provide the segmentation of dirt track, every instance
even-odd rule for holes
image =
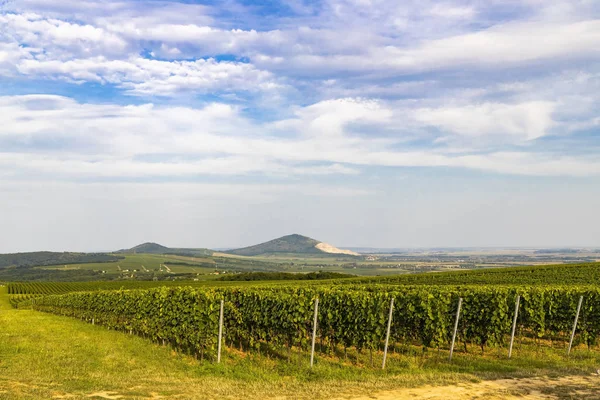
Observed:
[[[547,399],[600,399],[600,376],[596,375],[589,376],[571,376],[556,378],[546,378],[509,379],[443,386],[432,387],[428,386],[409,389],[402,389],[375,393],[371,395],[354,397],[342,397],[338,399],[365,400],[425,399],[454,399],[458,400],[475,399],[526,399],[530,400]]]

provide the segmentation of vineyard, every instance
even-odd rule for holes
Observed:
[[[30,282],[8,283],[8,289],[9,301],[15,307],[19,307],[19,304],[24,303],[28,306],[26,300],[47,295],[55,295],[76,292],[147,289],[161,287],[219,287],[244,286],[283,286],[312,284],[319,283],[319,281],[280,281],[274,282],[270,281],[258,282],[213,281],[94,281],[90,282]]]
[[[478,270],[410,274],[382,277],[358,278],[353,281],[363,283],[383,283],[403,285],[474,285],[478,284],[491,285],[600,285],[600,263],[585,263],[581,264],[568,264],[546,265],[498,268],[489,268]]]
[[[235,282],[237,280],[244,280],[248,274],[233,275],[222,281],[111,281],[89,282],[48,282],[14,283],[7,284],[11,304],[16,307],[32,298],[53,294],[62,294],[83,291],[144,289],[181,286],[194,287],[233,287],[246,286],[275,287],[286,286],[303,287],[327,284],[334,285],[362,285],[368,287],[385,287],[380,290],[389,290],[389,286],[410,286],[429,285],[444,286],[473,285],[500,286],[520,286],[559,285],[563,286],[600,285],[600,263],[587,263],[583,264],[569,264],[538,266],[499,268],[493,268],[481,270],[443,272],[420,274],[408,274],[386,277],[331,279],[324,281],[279,281],[277,274],[273,274],[275,281]],[[263,274],[266,279],[269,274]]]
[[[42,282],[8,283],[8,295],[38,295],[61,294],[70,292],[104,290],[133,289],[139,289],[150,288],[160,286],[181,285],[181,282],[165,281],[101,281],[97,282]]]
[[[509,336],[517,294],[521,299],[517,335],[534,340],[545,338],[566,341],[574,320],[579,296],[584,298],[575,343],[596,346],[600,328],[600,289],[586,286],[576,287],[556,286],[534,287],[480,286],[410,286],[400,287],[392,285],[358,286],[312,286],[307,287],[292,286],[268,287],[235,287],[202,289],[187,287],[165,287],[141,290],[78,292],[40,297],[33,301],[33,307],[37,310],[78,318],[116,330],[139,335],[159,343],[167,343],[184,352],[213,360],[216,356],[220,301],[224,299],[224,340],[227,345],[245,351],[270,351],[288,355],[293,351],[307,351],[311,338],[315,300],[319,298],[317,335],[319,343],[318,351],[329,356],[347,357],[349,349],[358,354],[367,350],[371,355],[382,348],[387,325],[391,298],[395,303],[392,318],[390,339],[394,350],[399,345],[419,346],[425,349],[448,349],[459,297],[463,299],[457,341],[464,348],[475,345],[485,352],[489,347],[499,348],[505,345]]]

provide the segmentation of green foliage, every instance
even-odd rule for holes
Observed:
[[[82,281],[95,281],[107,279],[114,279],[114,277],[110,277],[104,274],[99,271],[79,269],[49,269],[28,266],[22,267],[10,267],[0,268],[0,280],[9,282],[12,281],[69,281],[73,282]],[[109,266],[110,262],[105,264]]]
[[[112,329],[135,333],[159,342],[166,341],[178,348],[191,352],[203,354],[214,349],[216,342],[216,332],[218,320],[218,293],[198,291],[188,287],[167,288],[163,287],[144,291],[115,291],[81,292],[64,295],[43,297],[34,301],[34,308],[38,310],[85,319]]]
[[[8,294],[12,305],[16,306],[23,301],[33,298],[45,295],[62,294],[73,292],[106,290],[133,289],[145,289],[157,287],[174,286],[182,286],[182,282],[170,281],[108,281],[100,282],[97,281],[93,282],[30,282],[8,283]],[[195,282],[187,282],[191,284]]]
[[[0,254],[0,268],[13,266],[17,267],[38,266],[60,265],[84,263],[90,263],[113,262],[123,258],[123,257],[102,253],[79,253],[65,252],[61,253],[57,252],[30,252],[26,253]]]
[[[547,285],[551,284],[558,285],[585,285],[600,284],[600,263],[583,263],[581,264],[569,264],[492,268],[488,268],[479,270],[409,274],[385,277],[360,278],[353,281],[359,283],[380,283],[402,285],[475,285],[479,284],[486,285]]]
[[[334,279],[355,278],[357,275],[346,274],[333,272],[319,271],[320,272],[302,273],[269,272],[256,272],[233,274],[223,276],[216,280],[220,281],[258,281],[281,280],[313,280]]]
[[[503,344],[510,330],[516,296],[522,297],[518,323],[522,329],[539,337],[546,335],[563,335],[570,330],[579,296],[585,298],[579,331],[580,339],[591,345],[596,342],[600,328],[597,307],[600,303],[600,289],[593,287],[491,287],[469,286],[460,287],[442,286],[349,286],[327,287],[314,285],[309,287],[290,286],[215,288],[204,290],[185,287],[165,287],[145,290],[81,292],[55,296],[44,296],[33,301],[35,309],[91,320],[115,329],[133,332],[158,341],[165,340],[177,347],[201,354],[214,354],[220,300],[225,299],[225,338],[229,343],[247,349],[258,349],[265,343],[276,348],[294,346],[307,349],[310,338],[314,300],[320,298],[318,333],[327,350],[340,346],[360,349],[377,349],[384,339],[390,300],[395,299],[391,337],[395,341],[420,343],[425,347],[439,348],[447,345],[451,336],[458,298],[464,298],[458,340],[480,345],[483,352],[486,346]]]

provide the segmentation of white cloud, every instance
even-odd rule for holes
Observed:
[[[20,61],[31,57],[30,50],[22,48],[16,43],[2,43],[0,40],[0,76],[7,76],[15,74],[15,65]]]
[[[20,62],[16,67],[21,74],[37,77],[45,77],[53,79],[65,79],[75,82],[90,82],[111,83],[123,88],[132,94],[145,95],[171,95],[184,91],[216,92],[229,90],[234,91],[266,91],[282,88],[270,73],[258,70],[250,64],[231,62],[218,62],[213,59],[190,61],[167,61],[151,60],[138,57],[125,60],[110,60],[103,57],[67,61],[52,60],[44,61],[31,59]]]
[[[131,19],[124,23],[107,23],[106,29],[130,40],[143,41],[158,41],[170,44],[182,44],[195,47],[204,54],[244,54],[253,53],[259,48],[274,50],[281,46],[284,52],[286,47],[293,44],[289,34],[285,34],[278,30],[262,32],[254,30],[233,29],[228,30],[193,24],[180,25],[182,24],[149,23],[151,21]]]
[[[375,124],[389,121],[392,116],[392,111],[377,101],[357,98],[346,98],[342,99],[327,100],[299,109],[296,113],[296,117],[292,119],[276,122],[273,126],[279,129],[292,129],[297,132],[302,132],[310,136],[323,138],[326,137],[339,137],[343,135],[348,124],[359,122],[371,123]]]
[[[458,135],[471,136],[499,135],[504,136],[515,136],[526,140],[530,140],[545,136],[553,125],[552,113],[555,108],[556,103],[542,101],[513,104],[488,103],[454,107],[450,106],[433,109],[427,108],[415,110],[415,118],[419,121],[428,125],[435,126]]]
[[[104,20],[110,20],[119,19],[123,20],[134,19],[143,19],[151,23],[171,23],[175,22],[183,24],[196,23],[210,24],[215,22],[211,15],[210,7],[199,4],[182,3],[171,1],[159,1],[140,3],[136,1],[118,0],[105,0],[101,1],[93,0],[63,0],[59,2],[46,0],[21,0],[5,2],[4,9],[14,13],[36,13],[59,19],[83,21],[87,23],[100,23]]]
[[[297,110],[295,118],[268,124],[258,124],[242,116],[240,108],[216,103],[199,109],[183,107],[127,106],[80,104],[68,98],[55,96],[0,97],[0,143],[22,143],[20,150],[1,153],[0,161],[6,174],[22,179],[43,176],[49,179],[122,178],[160,177],[187,178],[214,175],[228,176],[252,174],[280,177],[333,174],[358,174],[364,166],[412,167],[454,167],[522,175],[573,176],[600,175],[600,161],[592,157],[573,157],[566,154],[547,154],[528,151],[504,152],[480,147],[475,151],[438,148],[437,150],[403,148],[403,137],[370,138],[373,129],[391,129],[398,123],[397,111],[387,104],[358,99],[343,99],[322,102]],[[449,134],[457,133],[464,136],[464,129],[471,129],[467,134],[501,134],[501,129],[506,130],[505,136],[517,135],[517,141],[543,133],[546,122],[536,121],[535,105],[523,105],[519,108],[488,104],[475,109],[429,110],[424,114],[443,123]],[[57,139],[68,144],[57,150],[36,147],[36,143],[45,143]],[[466,121],[474,121],[471,128],[462,127]]]
[[[370,96],[399,96],[390,89],[390,80],[409,74],[465,68],[484,68],[488,71],[543,62],[546,69],[558,68],[561,61],[578,62],[600,60],[600,21],[589,4],[558,2],[551,4],[509,4],[508,7],[526,7],[533,17],[501,23],[484,18],[497,6],[459,2],[407,2],[400,4],[386,0],[363,2],[333,0],[311,11],[319,16],[310,18],[305,15],[295,23],[281,23],[262,31],[249,28],[240,28],[212,16],[217,10],[204,6],[154,4],[143,10],[128,2],[86,3],[81,7],[73,5],[71,15],[67,7],[28,0],[17,13],[0,14],[0,46],[28,46],[19,53],[0,49],[0,73],[6,75],[20,71],[30,78],[64,79],[73,82],[103,82],[138,95],[173,94],[184,90],[205,93],[251,88],[260,91],[281,88],[283,81],[310,97],[312,78],[334,78],[329,91],[320,91],[321,97],[310,101],[346,94],[354,95],[364,89]],[[251,63],[204,61],[176,61],[208,57],[222,54],[249,59]],[[165,60],[147,60],[139,55],[146,51]],[[402,19],[409,21],[405,31],[399,32],[396,25]],[[230,12],[248,12],[245,7]],[[473,26],[481,26],[480,30],[473,32]],[[22,11],[40,9],[38,13]],[[354,88],[352,94],[345,87]],[[176,9],[183,11],[178,17]]]
[[[93,82],[117,85],[133,95],[170,95],[183,91],[209,92],[230,91],[271,91],[282,86],[271,73],[259,70],[249,63],[235,62],[219,62],[212,58],[187,61],[152,60],[138,56],[142,48],[134,42],[127,24],[122,27],[112,25],[99,27],[88,24],[77,24],[30,14],[0,14],[0,73],[4,75],[19,73],[32,78],[58,79],[76,83]],[[158,25],[141,31],[144,40],[154,40],[152,32],[156,30],[158,36],[163,36],[163,42],[156,51],[162,56],[177,57],[182,53],[177,47],[166,45],[164,38],[173,36],[177,39],[178,31],[189,29],[185,26]],[[226,32],[206,27],[206,44],[215,43],[222,48],[217,53],[237,50],[222,37]],[[196,40],[202,45],[198,33],[204,29],[196,27],[185,37],[190,41]],[[230,31],[233,36],[244,36],[246,31]],[[251,36],[256,36],[256,32],[247,32]]]
[[[0,14],[0,27],[1,35],[10,37],[18,43],[31,45],[45,49],[45,57],[63,58],[75,55],[82,56],[121,54],[127,49],[128,43],[118,36],[104,29],[89,25],[76,24],[56,19],[51,19],[35,14]]]
[[[413,66],[424,62],[428,67],[462,65],[471,63],[489,66],[499,63],[505,65],[513,63],[552,58],[577,57],[600,57],[600,50],[597,45],[600,40],[600,20],[592,20],[572,23],[558,24],[539,22],[512,23],[493,27],[487,30],[428,42],[417,48],[406,52],[402,50],[393,50],[391,55],[398,55],[398,65],[406,65]]]
[[[523,22],[500,25],[478,32],[425,41],[415,46],[405,47],[394,45],[381,46],[367,45],[363,54],[334,53],[325,55],[306,52],[299,52],[281,59],[278,55],[263,54],[255,59],[256,65],[261,68],[296,74],[305,74],[309,71],[316,76],[327,76],[344,72],[377,72],[387,76],[409,73],[442,70],[450,68],[476,66],[494,69],[523,65],[542,60],[598,60],[600,56],[600,19],[570,23]]]

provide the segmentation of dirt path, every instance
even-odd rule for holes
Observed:
[[[600,399],[600,376],[595,375],[589,376],[569,376],[557,378],[547,378],[509,379],[434,387],[428,386],[409,389],[403,389],[374,393],[370,395],[354,397],[342,397],[336,400],[348,399],[355,400],[385,400],[408,399],[454,399],[458,400],[475,399],[525,399],[529,400],[550,399]]]

